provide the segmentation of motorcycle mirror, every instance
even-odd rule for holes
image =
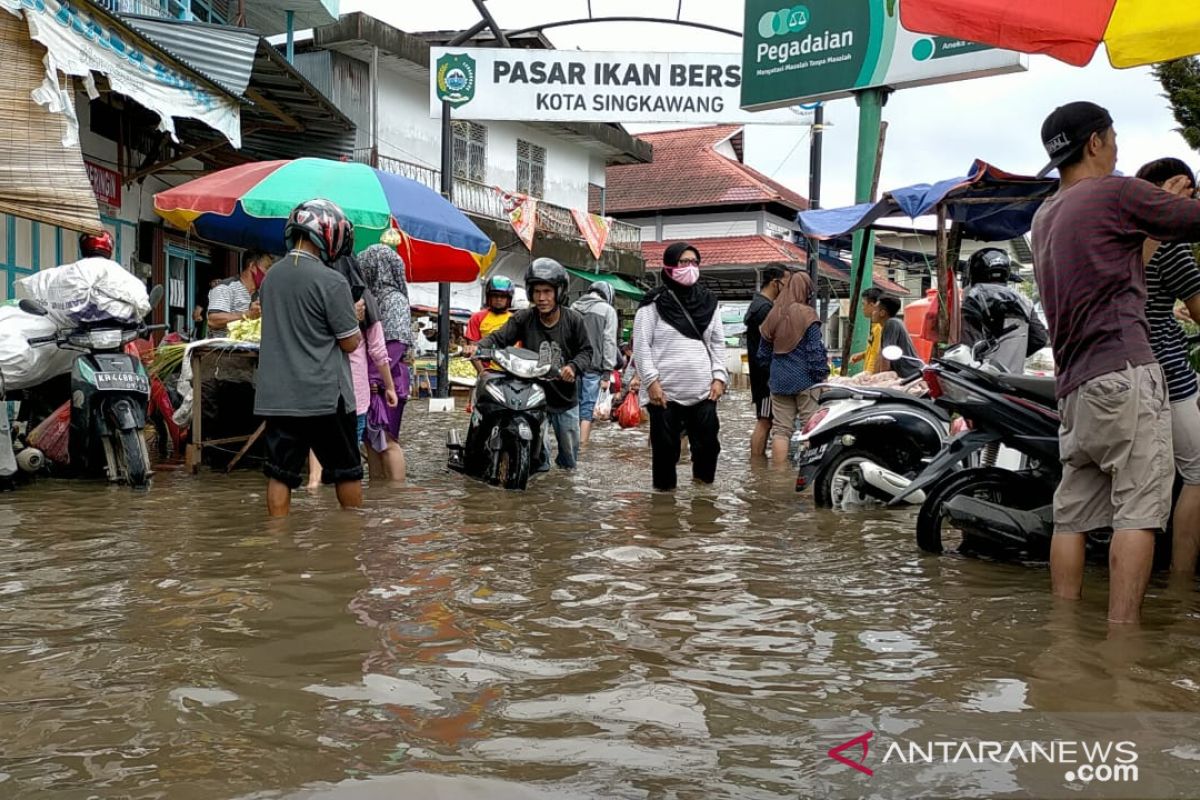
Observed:
[[[890,362],[900,361],[904,357],[903,350],[898,346],[892,345],[882,349],[881,353],[884,359]]]
[[[160,284],[153,287],[149,294],[149,301],[152,309],[157,308],[162,301],[165,293],[163,286]]]
[[[49,312],[40,302],[30,299],[23,299],[19,301],[18,308],[25,313],[37,316],[46,316]]]

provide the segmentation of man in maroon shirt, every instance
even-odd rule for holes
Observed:
[[[1056,109],[1044,122],[1041,138],[1052,161],[1040,174],[1059,168],[1060,191],[1041,206],[1033,222],[1035,274],[1047,317],[1058,373],[1057,396],[1061,416],[1060,451],[1064,474],[1054,499],[1055,532],[1051,549],[1052,591],[1058,597],[1075,600],[1081,598],[1086,532],[1111,527],[1109,621],[1137,623],[1152,564],[1155,532],[1165,526],[1170,514],[1173,467],[1169,407],[1164,376],[1151,351],[1145,310],[1146,288],[1142,246],[1148,237],[1161,241],[1200,241],[1200,203],[1190,199],[1193,189],[1189,178],[1175,179],[1161,189],[1147,182],[1115,176],[1117,149],[1113,121],[1105,108],[1079,101]]]

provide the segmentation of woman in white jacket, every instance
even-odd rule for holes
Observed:
[[[640,401],[649,410],[654,489],[671,492],[677,485],[676,470],[681,451],[681,436],[685,431],[689,438],[694,479],[706,483],[713,483],[720,449],[717,405],[729,381],[725,361],[724,329],[717,311],[717,297],[698,284],[700,257],[698,249],[684,242],[668,246],[663,258],[662,285],[646,295],[636,315],[633,334],[634,359],[641,382]]]

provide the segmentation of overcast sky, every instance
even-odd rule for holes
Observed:
[[[1108,107],[1116,121],[1121,171],[1131,175],[1144,162],[1171,154],[1195,165],[1200,160],[1175,131],[1176,125],[1161,89],[1147,69],[1113,70],[1102,47],[1090,67],[1080,69],[1043,57],[1031,57],[1029,72],[895,92],[883,112],[889,126],[880,187],[884,190],[963,175],[975,157],[1009,171],[1033,175],[1046,161],[1039,137],[1041,121],[1056,105],[1084,98]],[[740,38],[668,25],[607,23],[554,29],[546,34],[559,49],[711,52],[740,50]],[[801,127],[747,126],[746,162],[807,196],[808,190],[809,130]],[[823,206],[830,207],[853,203],[857,111],[853,99],[833,101],[827,105],[823,182]],[[343,12],[362,10],[406,31],[466,28],[479,19],[470,0],[343,0]],[[501,25],[509,29],[587,15],[587,0],[489,0],[488,7]],[[683,18],[742,30],[742,3],[727,0],[682,0]],[[634,15],[674,17],[678,0],[591,0],[595,16]]]

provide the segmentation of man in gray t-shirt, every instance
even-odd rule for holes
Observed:
[[[291,491],[299,486],[310,449],[323,466],[323,482],[336,484],[339,501],[344,508],[361,505],[362,464],[356,439],[355,398],[348,357],[362,340],[350,286],[341,274],[327,266],[328,253],[340,256],[344,242],[328,238],[345,216],[329,201],[311,201],[298,207],[288,227],[293,250],[270,269],[260,289],[263,324],[254,414],[266,418],[268,509],[271,516],[285,516],[289,511]]]

